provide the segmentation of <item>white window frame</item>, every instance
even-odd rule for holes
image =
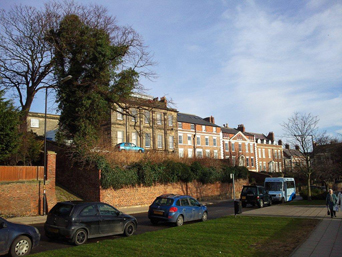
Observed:
[[[157,113],[156,116],[156,124],[158,125],[162,125],[162,114],[161,113]]]
[[[188,135],[187,137],[188,143],[188,145],[192,145],[192,135]]]
[[[169,136],[169,149],[174,149],[174,136]]]
[[[205,138],[205,146],[209,146],[209,137],[207,135]]]
[[[168,117],[168,123],[169,127],[172,127],[173,125],[173,117],[174,116],[170,115]]]
[[[136,132],[132,132],[132,138],[131,142],[135,144],[136,145],[138,145],[138,133]]]
[[[117,131],[117,144],[124,142],[124,131]]]
[[[213,137],[213,146],[215,146],[216,148],[217,144],[217,138],[215,137]]]
[[[122,115],[123,109],[119,107],[117,109],[117,120],[123,120],[123,113]]]
[[[201,144],[201,137],[199,136],[197,136],[196,141],[197,145],[200,146]]]
[[[31,125],[30,124],[31,128],[39,128],[39,123],[40,125],[39,119],[31,118],[31,123],[30,121]]]
[[[183,144],[183,134],[179,134],[179,137],[178,144]]]
[[[145,124],[149,124],[150,122],[150,112],[148,111],[144,111],[144,122]]]
[[[214,150],[214,158],[217,159],[218,159],[218,151],[216,150]]]
[[[159,134],[157,136],[157,147],[158,149],[162,149],[163,147],[163,135]]]
[[[184,149],[183,148],[179,148],[179,156],[180,158],[184,158]]]
[[[188,149],[188,158],[193,158],[193,149]]]
[[[145,148],[151,148],[151,133],[145,133]]]

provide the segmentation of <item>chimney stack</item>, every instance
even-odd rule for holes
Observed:
[[[300,149],[299,145],[296,145],[295,148],[297,151],[300,151]]]
[[[245,128],[243,124],[239,124],[237,130],[238,130],[244,133],[245,132]]]
[[[282,145],[282,143],[283,145],[282,140],[278,140],[278,145]]]
[[[204,120],[210,123],[215,124],[215,120],[213,116],[208,117],[204,118]]]
[[[273,132],[269,132],[269,135],[268,133],[267,139],[271,140],[273,142],[275,140],[274,133]]]
[[[285,149],[289,150],[290,148],[289,144],[285,144]]]

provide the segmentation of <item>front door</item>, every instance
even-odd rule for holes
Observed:
[[[109,205],[105,204],[98,204],[98,206],[101,218],[100,223],[100,233],[103,235],[110,235],[119,234],[123,233],[124,223],[124,218],[120,216],[120,212],[113,207]]]
[[[85,224],[89,232],[89,236],[90,238],[96,236],[100,234],[99,226],[100,224],[100,216],[98,212],[95,203],[94,205],[90,205],[84,208],[80,213],[78,219],[79,217],[79,222]]]

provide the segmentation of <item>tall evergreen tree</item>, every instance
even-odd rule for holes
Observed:
[[[19,113],[14,107],[11,101],[4,101],[4,91],[0,89],[0,163],[4,163],[8,158],[18,150],[19,143],[21,138],[19,132]]]
[[[57,101],[61,110],[60,125],[61,131],[66,138],[73,139],[75,144],[83,149],[90,147],[96,142],[101,124],[109,120],[110,110],[114,103],[123,97],[127,97],[137,85],[139,74],[132,68],[122,69],[123,60],[130,49],[129,45],[123,44],[116,45],[111,42],[109,34],[104,30],[96,27],[92,27],[82,22],[77,15],[68,15],[62,20],[58,29],[50,32],[50,39],[55,47],[56,77],[61,78],[71,75],[72,79],[58,85],[57,90]]]

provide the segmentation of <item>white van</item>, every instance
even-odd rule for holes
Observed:
[[[269,177],[271,178],[265,178],[264,187],[265,185],[265,190],[268,191],[268,192],[272,199],[272,203],[278,201],[283,203],[286,202],[291,201],[296,198],[296,187],[294,178],[290,178],[278,177],[273,178]]]

